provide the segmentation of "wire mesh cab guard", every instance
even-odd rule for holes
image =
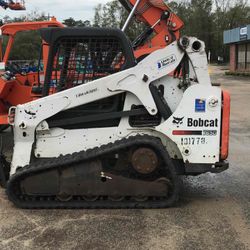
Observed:
[[[47,67],[43,90],[43,96],[66,89],[98,79],[132,67],[136,64],[131,44],[123,32],[117,29],[99,28],[87,28],[47,28],[41,30],[41,35],[43,39],[50,47],[49,57]],[[50,118],[47,121],[52,128],[55,123],[62,128],[71,129],[79,128],[108,127],[119,125],[120,118],[88,123],[85,118],[90,115],[103,114],[110,114],[113,112],[122,112],[125,95],[126,94],[123,93],[79,106],[72,109],[61,112]],[[68,124],[67,120],[77,117],[83,124],[72,125]]]
[[[50,28],[42,29],[41,32],[42,38],[49,44],[50,48],[49,58],[43,91],[43,96],[49,95],[49,91],[54,88],[56,92],[86,83],[117,72],[135,66],[135,60],[130,42],[127,38],[124,33],[117,29],[103,28],[84,28]]]

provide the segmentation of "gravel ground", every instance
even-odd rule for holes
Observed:
[[[250,249],[250,115],[250,78],[245,78],[225,76],[223,67],[210,66],[213,82],[220,82],[223,88],[229,90],[232,98],[231,119],[230,156],[230,169],[220,174],[206,174],[196,177],[190,177],[184,178],[183,192],[177,208],[154,210],[23,210],[15,208],[7,199],[4,190],[0,188],[0,249],[186,249]],[[6,152],[10,155],[12,143],[10,133],[3,133]]]

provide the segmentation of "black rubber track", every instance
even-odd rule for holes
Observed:
[[[44,209],[67,208],[110,208],[163,208],[173,206],[178,199],[180,184],[180,180],[176,173],[174,165],[167,152],[159,139],[148,135],[138,135],[127,138],[93,149],[55,158],[47,159],[49,160],[34,163],[21,168],[12,176],[8,182],[6,191],[9,198],[17,207],[29,209]],[[70,166],[82,162],[95,159],[103,155],[131,147],[137,145],[148,145],[154,148],[160,155],[164,161],[170,175],[172,182],[172,189],[171,196],[165,199],[152,199],[140,202],[130,199],[125,199],[121,201],[113,201],[102,199],[90,202],[82,200],[78,198],[74,198],[70,201],[59,201],[54,196],[44,198],[42,197],[25,198],[21,193],[20,186],[20,182],[25,178],[34,174],[55,168]]]

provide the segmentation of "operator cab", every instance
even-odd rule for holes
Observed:
[[[135,60],[131,44],[124,33],[118,29],[102,28],[83,28],[52,28],[42,29],[41,32],[42,38],[50,45],[50,50],[47,71],[43,91],[44,96],[48,95],[51,91],[57,92],[104,77],[122,70],[135,66]]]
[[[85,28],[47,28],[41,30],[42,38],[50,45],[50,50],[48,62],[43,89],[43,96],[45,96],[93,81],[132,67],[136,65],[133,50],[130,42],[124,33],[118,29],[102,28]],[[87,115],[104,114],[123,111],[122,110],[125,97],[123,93],[122,94],[107,98],[69,110],[60,113],[48,120],[50,127],[56,126],[60,126],[64,128],[76,128],[68,125],[65,119],[69,120],[74,117],[79,117],[80,121],[85,119]],[[107,121],[103,124],[93,122],[84,124],[85,127],[111,126],[115,126],[119,123],[120,118]]]

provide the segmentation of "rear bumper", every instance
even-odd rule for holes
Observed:
[[[220,173],[228,169],[229,167],[229,165],[228,161],[221,161],[214,164],[196,164],[186,163],[185,166],[185,174],[188,175],[197,175],[202,174],[207,172],[214,173]]]

